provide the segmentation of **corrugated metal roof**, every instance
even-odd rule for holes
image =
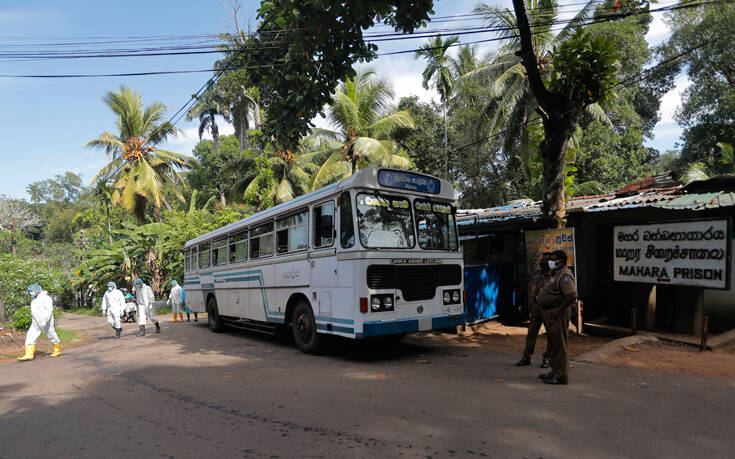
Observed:
[[[676,210],[680,209],[699,210],[735,206],[735,191],[718,191],[706,193],[685,193],[685,188],[679,187],[664,188],[643,190],[632,196],[618,197],[614,194],[578,197],[570,199],[567,206],[567,213],[611,211],[636,208],[653,207]],[[481,224],[506,222],[518,220],[529,220],[536,221],[541,218],[541,201],[501,206],[485,209],[457,209],[457,225],[471,225],[477,223]]]
[[[646,191],[633,196],[612,199],[604,202],[594,203],[584,207],[583,212],[591,212],[617,210],[644,207],[651,206],[657,203],[673,199],[678,188],[671,188],[669,189]]]
[[[723,207],[735,206],[735,192],[720,191],[722,192],[703,193],[687,194],[679,196],[667,201],[659,202],[652,205],[655,207],[670,209],[685,209],[698,210],[711,209]]]
[[[457,225],[468,225],[476,223],[489,223],[504,222],[523,219],[536,220],[540,219],[542,215],[541,208],[542,201],[532,202],[501,206],[484,209],[457,209]],[[585,206],[615,198],[613,194],[603,194],[605,195],[586,196],[571,198],[568,203],[567,208],[567,213],[584,211]]]

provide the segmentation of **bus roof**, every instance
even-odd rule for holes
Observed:
[[[341,192],[347,189],[360,188],[374,189],[379,187],[383,188],[394,189],[399,192],[446,201],[456,201],[457,197],[454,188],[448,181],[426,174],[396,169],[371,167],[363,169],[357,173],[340,181],[275,206],[197,237],[186,242],[185,248],[221,236],[225,236],[242,228],[247,227],[299,208],[313,202]]]

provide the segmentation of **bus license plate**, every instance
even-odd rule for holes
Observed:
[[[454,304],[452,305],[443,305],[442,308],[442,312],[446,314],[455,314],[463,312],[463,305],[461,304]]]

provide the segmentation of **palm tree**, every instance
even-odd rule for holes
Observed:
[[[32,202],[35,204],[37,210],[38,210],[41,199],[43,199],[45,193],[44,190],[43,182],[35,182],[28,185],[26,190],[30,197]]]
[[[259,172],[250,182],[245,190],[244,196],[246,201],[255,205],[256,210],[262,210],[270,206],[286,202],[309,191],[311,182],[312,174],[319,167],[309,162],[308,157],[288,150],[283,150],[275,153],[267,159],[260,157],[256,160],[260,164]]]
[[[227,118],[230,112],[229,108],[219,95],[211,89],[203,94],[192,107],[185,117],[189,122],[195,118],[199,118],[199,124],[198,133],[200,141],[205,130],[209,129],[213,140],[213,147],[215,152],[219,152],[219,131],[215,116],[221,116]]]
[[[445,163],[445,179],[449,177],[448,163],[449,159],[448,154],[447,121],[446,122],[447,108],[447,101],[451,94],[454,80],[451,70],[452,59],[447,54],[447,49],[459,41],[459,37],[455,36],[449,37],[444,41],[440,34],[426,42],[415,54],[416,59],[422,58],[427,61],[427,65],[423,73],[423,87],[429,90],[429,84],[433,79],[433,84],[439,92],[443,107],[444,135]]]
[[[410,160],[389,137],[392,131],[400,127],[414,128],[414,123],[408,111],[391,112],[390,104],[394,94],[390,85],[386,80],[374,77],[373,71],[367,70],[340,84],[334,97],[334,103],[329,109],[328,119],[335,130],[313,129],[313,136],[329,147],[315,156],[325,161],[318,160],[322,165],[314,177],[312,188],[317,189],[327,184],[355,173],[358,169],[371,165],[376,165],[409,168],[412,164]]]
[[[88,142],[85,146],[105,151],[108,162],[91,181],[90,185],[100,181],[111,184],[112,189],[111,202],[121,206],[134,215],[139,224],[144,224],[146,204],[151,201],[157,210],[163,204],[170,208],[163,195],[163,188],[166,183],[183,184],[179,170],[195,164],[193,158],[169,151],[157,148],[157,145],[176,133],[176,129],[170,122],[163,122],[166,107],[158,101],[144,108],[140,94],[132,92],[128,87],[123,86],[116,92],[108,92],[103,100],[117,117],[116,123],[119,134],[114,134],[105,130],[99,137]],[[177,195],[183,202],[183,196],[176,190]]]
[[[111,187],[105,181],[98,181],[93,191],[93,199],[99,204],[105,207],[106,218],[107,222],[109,243],[112,244],[112,230],[110,218],[110,208],[112,193]]]
[[[490,102],[483,108],[483,113],[487,118],[487,125],[492,133],[501,132],[506,153],[513,153],[519,156],[527,174],[530,174],[530,164],[533,156],[529,146],[529,133],[535,126],[538,117],[534,116],[538,108],[538,104],[531,91],[521,59],[516,54],[521,48],[514,12],[509,8],[502,9],[482,3],[473,10],[486,18],[488,28],[501,29],[500,36],[504,44],[489,63],[462,75],[460,81],[475,78],[481,78],[490,83]],[[599,6],[599,0],[589,0],[558,34],[554,35],[551,27],[557,20],[558,6],[554,0],[525,0],[530,26],[534,32],[532,45],[538,60],[538,67],[543,77],[549,75],[553,65],[551,58],[554,47],[568,39],[576,28],[592,17]],[[587,110],[595,119],[610,123],[603,109],[597,104],[591,104]]]

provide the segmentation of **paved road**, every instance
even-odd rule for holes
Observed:
[[[734,449],[735,381],[722,379],[660,374],[592,364],[576,364],[567,388],[539,384],[537,367],[513,368],[513,357],[485,349],[452,347],[426,338],[411,338],[391,349],[375,350],[348,342],[336,343],[328,356],[305,356],[285,341],[242,332],[211,334],[204,323],[163,324],[162,334],[138,338],[129,324],[120,340],[109,339],[111,330],[102,318],[75,316],[63,319],[61,327],[84,330],[93,338],[89,344],[68,350],[56,360],[43,355],[32,362],[0,363],[0,458],[33,457],[105,457],[573,457],[731,457]]]

